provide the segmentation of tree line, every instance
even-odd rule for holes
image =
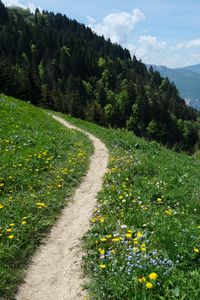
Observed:
[[[199,147],[199,130],[200,124],[198,112],[186,105],[184,100],[180,97],[175,85],[166,78],[162,78],[159,73],[152,68],[148,70],[142,62],[137,60],[135,56],[131,57],[129,51],[116,44],[97,35],[90,29],[74,20],[71,20],[64,15],[45,11],[41,12],[37,9],[35,13],[19,8],[6,8],[0,0],[0,91],[19,98],[30,101],[34,104],[73,115],[73,116],[92,121],[104,126],[110,126],[118,128],[125,128],[132,131],[139,136],[155,140],[167,146],[178,150],[192,152]]]

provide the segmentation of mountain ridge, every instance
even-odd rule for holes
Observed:
[[[196,64],[198,65],[193,65],[184,67],[176,68],[169,68],[165,66],[160,66],[152,65],[154,69],[155,70],[159,71],[163,77],[167,77],[172,81],[174,82],[180,93],[181,97],[183,97],[188,105],[197,109],[200,111],[200,64]],[[150,66],[149,64],[148,67]]]

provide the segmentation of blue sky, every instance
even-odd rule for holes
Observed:
[[[116,0],[67,0],[63,1],[43,0],[2,0],[7,5],[16,5],[24,7],[29,7],[32,11],[36,7],[46,10],[62,13],[73,19],[75,19],[84,24],[91,27],[93,31],[108,38],[109,37],[112,41],[120,44],[130,50],[131,54],[135,54],[138,59],[142,59],[143,62],[151,64],[164,65],[171,67],[178,67],[200,63],[200,0]]]

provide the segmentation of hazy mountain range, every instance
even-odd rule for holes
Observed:
[[[187,104],[199,110],[200,110],[200,64],[196,64],[198,65],[187,66],[187,67],[171,69],[164,66],[157,66],[153,65],[154,70],[156,70],[160,72],[163,77],[168,77],[177,87],[180,93],[181,97],[182,97],[186,100]]]

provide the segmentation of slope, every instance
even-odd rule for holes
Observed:
[[[85,293],[82,291],[83,287],[83,271],[81,271],[82,257],[81,245],[80,240],[87,231],[89,227],[89,220],[96,205],[96,198],[97,192],[101,189],[104,175],[106,170],[108,158],[108,153],[104,144],[97,138],[90,134],[86,133],[89,138],[92,142],[94,146],[94,152],[90,160],[90,167],[84,180],[76,191],[70,203],[62,212],[62,214],[57,223],[53,228],[50,236],[47,240],[44,246],[41,247],[34,257],[27,273],[25,284],[21,286],[16,298],[20,300],[24,300],[28,299],[35,300],[41,299],[45,300],[64,299],[70,299],[77,300],[82,299]],[[59,117],[53,117],[67,128],[77,129]]]
[[[62,208],[67,204],[69,197],[72,193],[87,169],[89,156],[92,151],[92,146],[88,139],[82,134],[65,128],[40,109],[36,108],[29,104],[1,95],[0,96],[0,118],[1,122],[0,133],[0,236],[0,272],[1,276],[0,293],[0,298],[4,298],[13,299],[13,294],[16,290],[16,286],[23,278],[24,274],[24,270],[30,257],[40,243],[41,239],[45,240],[49,229],[56,220]]]
[[[97,125],[66,117],[69,121],[101,138],[109,148],[110,156],[108,169],[103,188],[98,197],[99,205],[94,212],[91,221],[92,227],[86,238],[86,246],[87,256],[85,260],[85,264],[90,280],[89,288],[91,299],[107,300],[112,299],[147,300],[168,299],[172,300],[179,299],[189,300],[194,299],[199,299],[200,293],[200,270],[199,266],[200,254],[200,189],[199,185],[200,175],[200,160],[194,157],[180,154],[162,147],[155,142],[148,143],[129,132],[102,128]]]
[[[168,81],[163,79],[158,72],[149,71],[143,63],[137,60],[135,56],[131,57],[129,51],[95,34],[88,28],[74,20],[71,20],[64,15],[45,11],[41,12],[37,9],[33,15],[29,11],[18,8],[8,9],[0,5],[0,13],[5,16],[0,29],[0,91],[30,101],[37,105],[63,112],[106,126],[125,128],[132,131],[139,136],[143,136],[148,139],[153,139],[169,147],[173,147],[179,150],[193,152],[195,148],[199,146],[198,125],[197,119],[199,115],[194,109],[187,107],[186,103],[179,97],[176,87]]]

